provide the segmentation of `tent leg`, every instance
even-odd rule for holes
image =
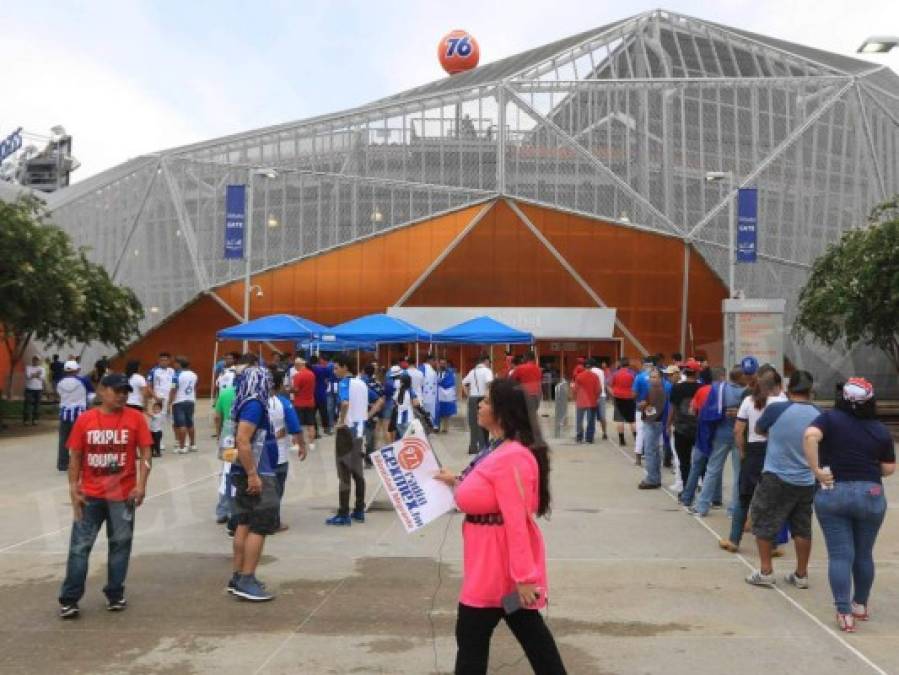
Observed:
[[[212,374],[210,382],[210,395],[214,403],[216,394],[215,387],[216,380],[215,376],[215,372],[218,354],[219,346],[218,340],[215,340],[214,351],[212,370]]]
[[[357,376],[360,372],[361,366],[361,350],[357,348],[356,361],[356,372]]]
[[[415,347],[416,361],[416,365],[419,365],[420,363],[419,343],[417,341]]]

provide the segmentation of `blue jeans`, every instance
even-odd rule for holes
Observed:
[[[596,407],[583,408],[579,407],[576,410],[576,440],[580,442],[584,440],[590,444],[594,441],[596,417]],[[586,432],[584,432],[584,419],[586,416]]]
[[[662,422],[644,422],[642,432],[642,453],[644,465],[646,471],[645,482],[654,485],[661,485],[661,454],[660,443],[662,432]]]
[[[828,570],[829,580],[837,611],[841,613],[851,612],[850,598],[859,604],[867,605],[875,574],[873,547],[886,513],[887,504],[882,485],[878,483],[862,481],[836,482],[832,490],[818,490],[815,499],[815,511],[824,534],[828,555]]]
[[[695,507],[700,514],[706,515],[710,509],[713,502],[721,502],[721,488],[724,466],[729,456],[735,448],[733,437],[731,433],[717,434],[713,440],[713,448],[706,465],[702,488]]]
[[[705,471],[710,456],[701,453],[695,446],[692,451],[691,462],[689,470],[688,479],[683,491],[680,496],[680,502],[687,506],[692,505],[700,479]]]
[[[108,580],[103,592],[110,601],[120,600],[124,595],[124,585],[129,563],[132,544],[134,521],[134,509],[123,501],[108,501],[103,499],[87,498],[83,511],[82,519],[73,523],[71,534],[65,579],[62,585],[59,598],[60,604],[69,604],[77,602],[83,597],[88,569],[89,556],[100,529],[105,520],[108,543]]]

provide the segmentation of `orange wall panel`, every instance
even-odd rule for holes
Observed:
[[[330,325],[369,313],[382,312],[396,301],[427,267],[471,221],[483,207],[475,206],[403,228],[252,276],[251,283],[262,287],[262,298],[251,292],[250,311],[252,318],[277,313],[297,314]],[[202,297],[184,308],[130,347],[116,362],[120,368],[128,358],[139,358],[144,371],[154,363],[160,350],[187,356],[200,378],[200,392],[208,392],[216,331],[239,322],[211,297]],[[240,316],[243,312],[243,284],[240,280],[215,289],[216,294]],[[241,343],[220,343],[219,353],[240,349]],[[278,348],[293,352],[293,345],[281,343]]]

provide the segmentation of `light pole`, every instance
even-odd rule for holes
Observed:
[[[726,181],[728,200],[728,253],[729,257],[728,266],[728,286],[729,298],[733,298],[735,293],[735,264],[736,260],[735,247],[735,237],[734,198],[732,194],[734,181],[733,173],[729,171],[713,171],[706,173],[705,177],[707,182],[711,183],[715,182]]]
[[[251,286],[252,236],[254,188],[254,177],[258,176],[270,179],[276,178],[278,174],[273,168],[256,168],[250,170],[247,189],[248,193],[247,202],[246,234],[244,284],[244,306],[243,319],[245,324],[249,321]],[[243,340],[243,350],[245,354],[248,347],[248,340]]]
[[[857,50],[857,53],[886,53],[890,51],[899,44],[899,37],[895,36],[873,36],[866,39]]]

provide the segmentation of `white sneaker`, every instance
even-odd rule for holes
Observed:
[[[683,491],[683,485],[682,481],[679,480],[668,487],[673,492],[679,493]]]
[[[188,450],[184,448],[176,446],[173,450],[174,455],[175,454],[185,454],[189,451]]]
[[[776,579],[773,573],[771,574],[764,574],[759,570],[754,570],[751,574],[746,577],[745,580],[748,584],[766,587],[773,587],[776,583]]]
[[[784,579],[787,583],[796,587],[800,589],[809,589],[809,583],[808,576],[804,577],[799,576],[794,572],[792,572],[786,575],[785,575]]]
[[[310,443],[309,442],[308,447],[309,452],[314,452],[316,447],[315,443]]]
[[[192,445],[189,447],[189,451],[192,452],[198,452],[198,448],[197,445]]]

